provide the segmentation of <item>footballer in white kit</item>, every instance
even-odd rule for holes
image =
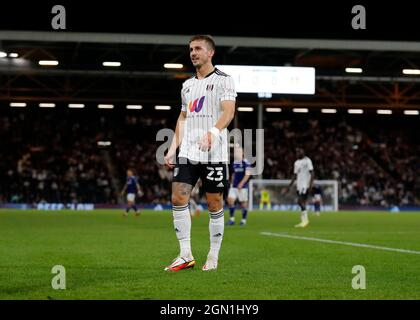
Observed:
[[[314,170],[312,162],[310,158],[306,156],[304,150],[301,148],[296,148],[296,153],[297,159],[294,164],[294,175],[289,185],[289,189],[293,184],[296,180],[296,184],[298,199],[298,203],[301,209],[301,223],[297,224],[296,227],[306,227],[309,223],[307,211],[306,206],[308,196],[310,193],[313,185],[314,177]]]
[[[165,166],[174,169],[172,185],[172,199],[174,228],[180,245],[180,253],[165,270],[170,271],[176,271],[194,267],[195,261],[192,254],[190,240],[191,218],[189,210],[189,202],[193,186],[201,179],[210,215],[209,229],[210,233],[210,250],[207,256],[207,260],[202,269],[204,271],[217,269],[219,253],[224,233],[224,219],[223,196],[228,185],[228,168],[229,154],[227,136],[227,128],[235,114],[235,101],[237,96],[232,78],[213,66],[212,59],[215,52],[214,40],[208,35],[198,35],[191,38],[189,45],[191,61],[196,70],[196,75],[184,82],[181,92],[182,107],[177,123],[174,137],[165,159]],[[179,154],[176,158],[176,151],[179,146]]]

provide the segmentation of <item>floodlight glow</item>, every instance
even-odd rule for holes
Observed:
[[[292,111],[296,113],[307,113],[310,111],[306,108],[293,108]]]
[[[337,110],[335,109],[321,109],[321,112],[324,113],[329,114],[333,114],[337,113]]]
[[[60,63],[56,60],[41,60],[37,63],[39,63],[39,65],[46,66],[56,66]]]
[[[101,109],[113,109],[114,107],[114,105],[110,104],[98,104],[98,108]]]
[[[417,110],[404,110],[404,114],[407,115],[419,115],[419,111]]]
[[[71,108],[83,108],[86,106],[83,104],[78,104],[72,103],[74,104],[69,104],[68,107]]]
[[[127,104],[126,109],[135,110],[141,110],[143,108],[142,105],[128,105]]]
[[[361,68],[345,68],[345,71],[348,73],[362,73],[363,71],[363,69]]]
[[[251,107],[238,107],[237,110],[243,112],[251,112],[255,110]]]
[[[410,75],[420,75],[420,69],[403,69],[402,72],[403,74]]]
[[[171,108],[171,106],[165,105],[157,105],[153,108],[155,108],[155,110],[170,110]]]
[[[108,61],[104,62],[103,61],[102,65],[108,67],[119,67],[121,66],[121,62],[117,62]]]
[[[280,112],[283,110],[280,108],[266,108],[266,110],[265,108],[266,112]]]
[[[111,144],[111,142],[109,141],[98,141],[97,144],[99,146],[110,146]]]
[[[41,103],[40,102],[39,107],[44,108],[54,108],[56,105],[53,103]]]
[[[165,63],[164,66],[164,68],[169,69],[181,69],[183,68],[183,64],[175,63]]]
[[[377,109],[377,114],[388,115],[392,114],[392,110],[379,109],[378,111]]]
[[[26,107],[27,105],[26,103],[16,102],[12,102],[11,104],[10,102],[10,107]]]
[[[361,109],[348,109],[348,113],[351,114],[362,114],[365,112]]]

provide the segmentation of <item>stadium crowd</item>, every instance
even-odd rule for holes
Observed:
[[[119,142],[113,147],[113,162],[118,165],[118,177],[124,178],[126,168],[133,168],[139,179],[139,183],[143,188],[144,195],[140,201],[151,204],[170,204],[170,192],[172,173],[163,166],[158,164],[156,160],[156,153],[157,147],[163,142],[156,142],[156,133],[161,129],[166,129],[169,125],[167,119],[154,119],[151,117],[145,117],[127,116],[122,120],[124,121],[123,130],[118,130],[117,139]]]
[[[166,204],[170,203],[170,187],[171,173],[156,162],[156,150],[163,142],[155,142],[158,129],[174,127],[177,118],[122,114],[117,115],[88,113],[82,117],[66,110],[59,113],[13,113],[0,115],[0,145],[3,150],[0,161],[0,203],[38,203],[43,201],[53,203],[102,203],[115,204],[123,201],[118,194],[125,182],[125,170],[133,167],[144,192],[141,202]],[[314,163],[316,179],[334,179],[340,181],[339,203],[350,205],[371,205],[387,207],[394,205],[420,205],[419,198],[420,191],[419,164],[420,145],[413,126],[398,128],[386,125],[363,124],[344,118],[306,117],[295,119],[284,117],[279,120],[265,121],[265,164],[263,179],[287,179],[291,177],[295,158],[294,150],[297,145],[303,146],[307,154]],[[96,143],[101,140],[109,140],[113,145],[102,148]]]
[[[50,114],[39,117],[25,113],[20,113],[12,116],[0,118],[0,126],[1,148],[7,152],[2,152],[0,164],[0,202],[19,203],[27,203],[31,204],[43,202],[56,203],[115,203],[114,191],[111,184],[109,171],[104,161],[102,152],[97,148],[95,139],[89,139],[90,126],[82,120],[70,121],[65,117],[56,117]]]
[[[410,147],[401,137],[402,133],[394,132],[392,138],[384,131],[377,143],[365,131],[344,121],[337,122],[326,119],[311,119],[298,121],[285,120],[272,122],[267,129],[265,137],[265,160],[264,177],[283,179],[291,178],[293,169],[292,165],[295,159],[292,151],[298,145],[303,146],[307,154],[313,160],[316,179],[333,179],[339,181],[340,187],[339,200],[340,204],[357,205],[382,206],[387,207],[395,205],[403,205],[418,204],[420,200],[415,198],[415,194],[419,195],[419,180],[415,181],[414,172],[418,171],[419,162],[417,146]],[[381,153],[375,156],[379,144]],[[383,161],[378,161],[378,156]]]

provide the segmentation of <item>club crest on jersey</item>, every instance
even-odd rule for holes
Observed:
[[[200,97],[202,98],[198,98],[193,101],[190,101],[189,106],[190,113],[191,112],[196,112],[196,113],[200,112],[204,104],[205,96]]]
[[[207,91],[212,91],[214,87],[214,85],[212,84],[208,84],[206,88]]]

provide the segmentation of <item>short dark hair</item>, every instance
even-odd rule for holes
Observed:
[[[200,35],[195,35],[190,39],[189,44],[194,41],[198,41],[202,40],[206,41],[209,46],[212,50],[215,50],[215,42],[211,35],[206,35],[198,34]]]

